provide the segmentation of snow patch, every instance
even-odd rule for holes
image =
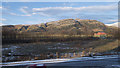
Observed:
[[[104,59],[117,58],[118,58],[118,55],[111,55],[109,56],[101,56],[87,57],[82,57],[70,59],[71,58],[61,59],[51,59],[41,60],[27,61],[11,62],[4,63],[0,63],[0,66],[11,66],[24,65],[34,64],[38,64],[51,63],[55,63],[66,62],[79,61],[91,60]]]
[[[120,22],[116,22],[116,23],[109,24],[105,24],[105,25],[110,26],[120,27],[118,23]]]

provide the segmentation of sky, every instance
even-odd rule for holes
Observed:
[[[2,18],[0,20],[0,25],[10,25],[27,24],[37,24],[49,22],[53,21],[57,21],[63,19],[70,19],[68,18],[77,19],[75,18],[84,19],[88,19],[97,20],[104,23],[105,24],[114,24],[118,22],[118,2],[2,2],[2,6],[0,6],[0,10],[2,10],[2,13],[0,15],[2,15]]]
[[[119,2],[119,0],[2,0],[2,2]]]

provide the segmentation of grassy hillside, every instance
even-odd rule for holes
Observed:
[[[94,20],[89,20],[73,19],[62,19],[64,20],[55,21],[44,23],[33,25],[11,25],[3,26],[2,31],[2,36],[3,44],[6,43],[15,43],[13,42],[21,43],[25,42],[26,43],[31,42],[48,41],[64,41],[71,40],[88,39],[92,39],[94,38],[89,38],[93,36],[95,31],[102,31],[106,33],[108,34],[106,35],[113,35],[111,36],[116,37],[120,36],[116,34],[118,34],[118,29],[115,27],[110,27],[105,25],[101,22]]]
[[[49,34],[67,34],[78,35],[76,34],[82,35],[86,35],[84,34],[89,35],[89,34],[91,35],[94,30],[101,30],[107,32],[107,33],[112,31],[113,30],[117,29],[115,28],[112,27],[112,28],[105,25],[101,22],[94,20],[88,20],[74,19],[64,19],[62,20],[56,21],[44,23],[33,25],[15,25],[3,26],[3,31],[7,31],[5,30],[8,29],[13,31],[22,32],[37,32]]]

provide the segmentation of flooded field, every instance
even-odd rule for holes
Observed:
[[[115,45],[115,46],[108,49],[109,50],[119,46],[117,44],[116,42],[118,41],[111,39],[113,40],[109,40],[105,39],[107,40],[95,40],[77,41],[61,42],[46,42],[32,43],[16,44],[3,45],[2,52],[3,50],[3,57],[2,55],[3,61],[3,62],[16,61],[31,60],[39,60],[55,58],[73,58],[85,56],[89,56],[92,52],[92,54],[96,54],[101,55],[100,52],[99,48],[100,48],[104,45],[106,46],[105,49],[106,51],[106,48],[108,45]],[[114,52],[112,53],[116,54],[118,53]],[[101,52],[104,51],[104,47],[103,50]]]

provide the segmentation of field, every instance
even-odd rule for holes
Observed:
[[[118,47],[118,40],[114,39],[100,39],[98,40],[80,40],[74,41],[58,42],[44,42],[30,43],[14,44],[9,44],[9,45],[7,44],[3,45],[3,50],[2,48],[3,54],[3,61],[5,62],[10,61],[14,61],[29,60],[45,59],[54,58],[72,58],[84,56],[88,56],[90,53],[94,53],[94,54],[107,52],[110,53],[112,49],[113,50],[114,50],[113,52],[117,51],[113,49],[119,48]]]

